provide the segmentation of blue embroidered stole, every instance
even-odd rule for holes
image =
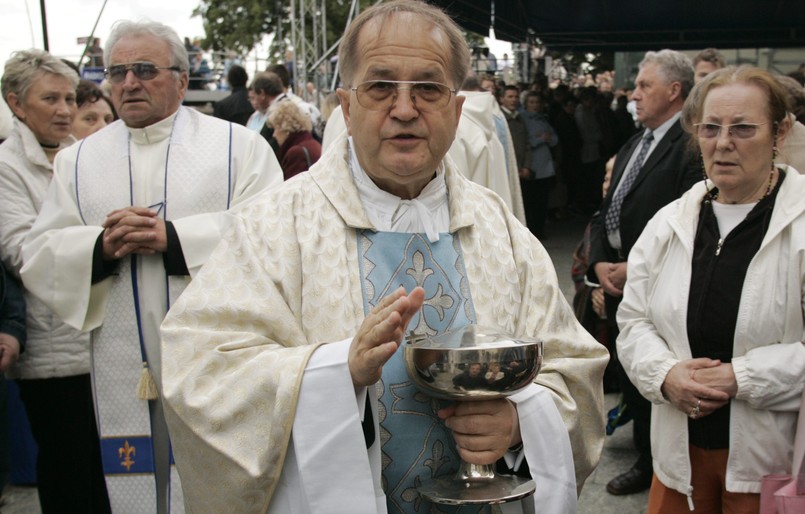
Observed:
[[[382,452],[383,482],[389,513],[471,513],[490,512],[486,506],[457,507],[433,504],[422,499],[416,491],[416,486],[437,477],[452,476],[457,472],[460,462],[452,435],[435,413],[446,404],[419,392],[408,376],[402,357],[402,346],[383,368],[378,404]],[[475,314],[459,241],[450,234],[440,234],[440,240],[431,244],[424,234],[360,231],[358,237],[364,308],[367,313],[383,298],[402,285],[409,292],[418,285],[426,290],[424,308],[410,321],[409,330],[433,335],[475,323]]]

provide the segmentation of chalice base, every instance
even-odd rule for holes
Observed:
[[[531,479],[514,476],[495,475],[489,478],[475,478],[462,480],[454,478],[446,478],[436,479],[416,487],[421,496],[431,502],[439,504],[460,505],[500,504],[517,500],[527,497],[533,494],[535,490],[535,482]]]

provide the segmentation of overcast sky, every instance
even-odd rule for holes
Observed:
[[[0,66],[7,60],[13,51],[31,48],[44,48],[40,6],[43,1],[45,5],[50,53],[76,62],[84,49],[77,42],[77,37],[89,36],[104,4],[102,0],[0,0]],[[107,0],[94,35],[101,38],[103,44],[114,22],[120,19],[138,20],[145,18],[161,22],[173,27],[181,37],[204,37],[201,17],[191,17],[193,10],[200,4],[199,0]],[[487,41],[490,48],[500,58],[504,52],[511,52],[509,43]]]
[[[108,0],[99,21],[94,34],[103,41],[114,22],[120,19],[136,20],[146,18],[165,23],[175,28],[180,37],[200,37],[204,34],[200,16],[191,18],[193,9],[199,4],[198,0]],[[103,0],[44,0],[50,52],[77,62],[84,48],[76,42],[78,37],[89,35],[101,11]],[[0,59],[5,62],[13,51],[32,47],[44,48],[40,0],[0,0]]]

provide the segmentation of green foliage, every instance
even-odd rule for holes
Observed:
[[[284,51],[290,44],[292,29],[290,23],[290,0],[200,0],[200,4],[192,14],[201,16],[206,34],[204,49],[218,51],[232,50],[242,55],[246,54],[267,35],[274,34],[275,38],[268,52],[268,61],[281,61]],[[328,46],[334,44],[343,33],[351,5],[351,0],[326,0],[327,42]],[[375,3],[371,0],[360,0],[360,8],[363,9]],[[312,27],[313,20],[308,18],[306,22],[308,27]]]

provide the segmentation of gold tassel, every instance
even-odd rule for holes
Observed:
[[[147,362],[144,360],[137,389],[138,398],[144,400],[156,400],[158,397],[158,391],[154,380]]]

